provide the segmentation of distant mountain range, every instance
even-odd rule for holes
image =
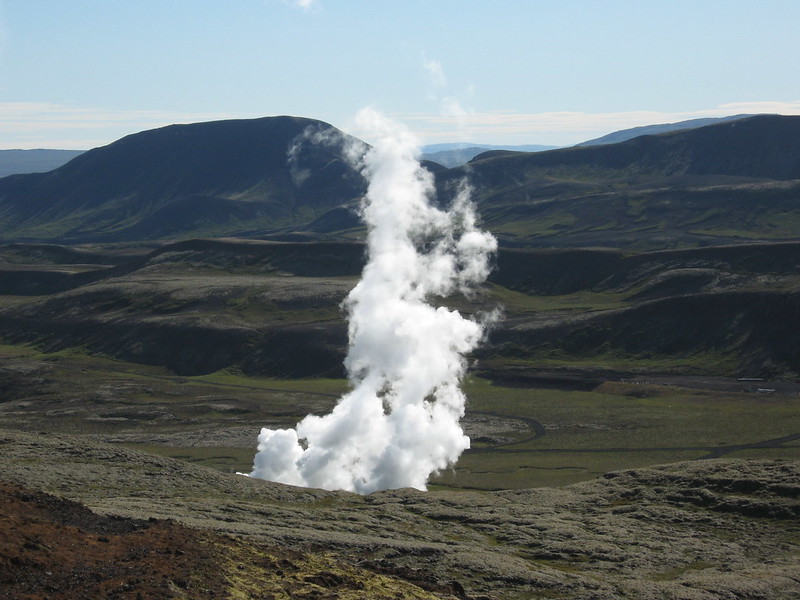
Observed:
[[[266,239],[308,238],[351,239],[360,235],[360,223],[352,209],[365,190],[365,182],[343,157],[341,143],[313,144],[305,132],[314,131],[330,139],[348,139],[347,135],[320,121],[293,116],[169,126],[128,136],[112,144],[83,153],[58,169],[45,173],[11,176],[0,179],[0,237],[3,241],[112,242],[230,236]],[[505,245],[539,247],[596,246],[653,248],[731,243],[743,241],[800,239],[800,209],[796,205],[800,183],[800,117],[766,115],[719,120],[710,125],[677,130],[613,143],[533,152],[490,150],[472,158],[468,169],[430,164],[444,200],[464,176],[470,179],[483,221]]]
[[[743,114],[717,118],[704,118],[688,120],[674,123],[643,126],[613,132],[604,136],[583,142],[576,145],[581,146],[601,145],[606,144],[617,143],[638,137],[644,135],[653,135],[702,127],[719,123],[751,117],[756,115]]]
[[[463,165],[487,151],[500,150],[527,152],[538,152],[556,149],[558,146],[538,145],[496,145],[469,143],[445,143],[422,146],[422,158],[451,168]],[[737,120],[755,115],[735,115],[726,117],[695,119],[672,123],[643,126],[613,132],[604,136],[577,144],[579,146],[601,145],[621,142],[644,135],[653,135],[701,127],[732,120]]]
[[[684,175],[725,175],[739,177],[760,177],[783,180],[800,178],[800,117],[765,115],[724,122],[703,127],[654,135],[639,136],[616,144],[581,146],[536,153],[486,152],[473,161],[473,168],[483,161],[485,170],[489,165],[499,165],[511,175],[523,175],[533,169],[573,168],[594,169],[601,180],[610,177],[658,177]]]
[[[425,145],[421,149],[421,159],[437,163],[449,168],[463,165],[482,153],[493,150],[503,150],[527,152],[537,152],[555,149],[559,146],[530,144],[524,145],[497,145],[462,142]],[[82,150],[62,150],[37,149],[33,150],[0,150],[0,178],[13,174],[22,174],[46,172],[57,168],[86,151]],[[578,146],[616,143],[642,135],[650,135],[699,127],[729,120],[735,120],[755,115],[737,115],[726,117],[697,119],[668,124],[660,124],[633,128],[617,131],[595,139],[582,142]]]
[[[79,150],[66,150],[35,149],[31,150],[0,150],[0,178],[15,174],[38,173],[51,171],[61,166],[85,151]]]
[[[423,146],[421,159],[434,162],[450,168],[465,164],[478,155],[491,150],[505,150],[527,152],[536,152],[554,149],[557,146],[539,145],[495,145],[460,143],[446,143]]]

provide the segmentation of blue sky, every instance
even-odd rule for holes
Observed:
[[[627,127],[709,116],[762,112],[800,115],[800,44],[797,40],[800,0],[362,0],[0,0],[0,148],[89,148],[107,144],[127,134],[172,123],[290,114],[321,119],[359,136],[351,120],[361,107],[371,106],[406,123],[426,143],[467,140],[481,143],[569,145]]]

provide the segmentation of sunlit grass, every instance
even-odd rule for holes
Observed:
[[[201,384],[207,383],[254,388],[260,388],[266,390],[280,390],[294,392],[302,392],[337,396],[344,393],[350,389],[349,381],[342,379],[311,378],[307,379],[282,379],[244,375],[230,370],[222,370],[211,374],[186,378],[188,381]]]
[[[749,393],[726,393],[662,386],[644,387],[632,384],[615,384],[592,391],[577,391],[510,388],[493,385],[483,379],[471,378],[466,387],[470,411],[484,411],[511,417],[536,419],[545,429],[545,435],[533,440],[533,432],[513,434],[518,441],[498,447],[481,447],[462,456],[453,470],[443,473],[433,481],[438,485],[490,489],[560,485],[589,479],[608,471],[703,458],[716,449],[756,443],[797,433],[796,423],[800,417],[800,401],[794,396],[766,396]],[[800,445],[781,448],[760,448],[726,453],[733,456],[800,458]]]
[[[178,459],[226,472],[251,472],[253,464],[253,459],[256,452],[256,439],[254,438],[252,448],[222,447],[182,447],[134,444],[125,444],[131,448],[165,457]]]
[[[504,307],[507,312],[513,314],[520,314],[550,311],[576,311],[599,310],[617,308],[624,306],[625,293],[583,291],[564,295],[534,295],[515,291],[496,284],[491,284],[489,288],[489,297]]]
[[[738,363],[734,355],[715,351],[707,351],[690,353],[680,356],[671,355],[631,356],[612,351],[581,354],[571,354],[559,348],[540,348],[533,352],[526,352],[526,357],[511,356],[506,348],[504,355],[490,356],[482,359],[481,364],[486,367],[502,366],[540,370],[554,369],[583,370],[591,371],[606,370],[625,372],[642,372],[725,375],[733,376],[737,374]]]

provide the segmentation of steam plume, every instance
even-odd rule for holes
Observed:
[[[483,335],[483,323],[462,317],[457,311],[431,305],[432,299],[459,291],[466,292],[489,275],[489,258],[497,247],[492,235],[478,230],[466,188],[457,196],[448,211],[433,206],[433,177],[415,160],[416,142],[409,130],[368,108],[357,114],[359,129],[372,131],[377,143],[354,160],[370,183],[361,209],[368,228],[368,260],[360,281],[344,301],[349,320],[349,352],[345,362],[353,390],[343,396],[329,415],[305,417],[294,429],[262,429],[251,476],[294,485],[364,492],[409,486],[424,490],[429,476],[453,464],[470,443],[458,423],[464,413],[465,397],[458,386],[466,368],[464,355],[476,347]]]

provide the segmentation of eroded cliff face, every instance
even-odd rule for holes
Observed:
[[[71,348],[142,364],[163,365],[182,375],[202,374],[233,366],[248,374],[283,377],[342,376],[348,336],[341,304],[356,282],[364,261],[364,246],[351,242],[275,243],[224,240],[193,240],[135,252],[20,244],[0,247],[0,337],[11,343],[32,343],[49,352]],[[476,354],[486,375],[495,379],[507,364],[552,365],[554,357],[561,357],[561,366],[587,368],[612,360],[637,371],[663,371],[663,362],[682,361],[686,372],[718,375],[793,379],[800,370],[800,355],[787,330],[798,329],[797,243],[766,243],[629,254],[614,250],[500,250],[490,282],[476,298],[452,299],[463,314],[502,307],[504,314]]]

